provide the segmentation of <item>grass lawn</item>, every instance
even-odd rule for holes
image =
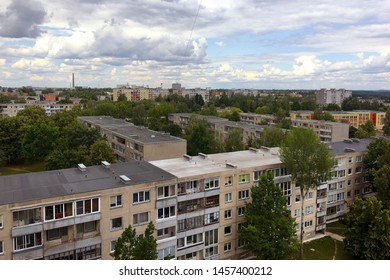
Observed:
[[[343,242],[334,240],[331,237],[327,236],[320,239],[312,240],[314,241],[304,243],[304,260],[333,260],[334,255],[336,260],[350,260],[354,259],[344,250]],[[335,250],[337,245],[337,251]]]
[[[333,222],[326,225],[326,230],[329,232],[337,234],[343,236],[345,236],[346,226],[338,221],[334,222]]]
[[[44,171],[45,169],[45,163],[43,162],[36,162],[38,163],[28,164],[19,164],[9,165],[2,167],[0,167],[0,176],[17,174],[35,172]]]

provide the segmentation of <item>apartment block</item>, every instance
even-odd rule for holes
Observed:
[[[252,257],[244,248],[244,243],[239,238],[238,233],[244,222],[245,203],[251,200],[251,188],[265,171],[271,171],[277,184],[286,198],[289,211],[298,221],[304,215],[305,240],[326,229],[326,223],[339,218],[348,211],[347,205],[357,197],[374,195],[367,183],[367,174],[362,164],[369,140],[347,139],[330,145],[329,149],[336,159],[331,179],[310,192],[303,198],[280,159],[278,148],[251,149],[246,151],[194,156],[184,155],[178,158],[153,161],[135,161],[110,164],[103,161],[101,166],[86,166],[81,164],[76,168],[6,176],[0,176],[0,259],[110,259],[117,239],[129,224],[136,229],[137,234],[142,234],[151,220],[156,228],[155,236],[157,240],[158,259],[176,258],[180,260],[191,259],[248,259]],[[301,199],[305,199],[305,208],[301,214]],[[300,228],[297,224],[297,234]]]
[[[320,89],[320,90],[316,92],[316,103],[321,105],[332,104],[336,104],[340,106],[346,98],[351,97],[352,97],[352,91],[350,91],[343,89],[328,89],[330,90],[324,89]]]
[[[345,123],[340,123],[318,120],[314,120],[306,118],[298,119],[300,118],[290,118],[293,127],[298,127],[311,128],[319,137],[322,142],[327,143],[342,141],[349,137],[349,125]],[[251,124],[262,124],[267,123],[274,126],[276,125],[275,117],[271,115],[265,115],[249,113],[240,113],[240,117],[241,121]]]
[[[186,113],[179,113],[175,114],[170,114],[167,119],[172,123],[179,125],[183,130],[187,127],[191,117],[200,118],[206,120],[210,125],[212,131],[213,131],[217,140],[222,142],[226,139],[228,135],[232,130],[237,129],[241,130],[241,139],[245,144],[251,139],[255,139],[259,137],[264,130],[269,125],[264,125],[252,124],[244,122],[239,122],[229,121],[228,119],[211,116],[206,116],[194,114]]]
[[[184,139],[172,136],[168,133],[157,132],[144,127],[140,127],[121,119],[117,119],[107,116],[88,116],[84,117],[78,117],[79,121],[87,125],[88,127],[96,129],[105,137],[109,145],[113,148],[117,155],[118,161],[141,160],[146,160],[146,161],[180,157],[186,153],[187,143]]]
[[[0,116],[8,116],[12,117],[17,115],[18,112],[24,110],[26,107],[31,106],[37,106],[43,109],[48,116],[52,115],[58,112],[68,111],[72,109],[74,105],[72,104],[61,104],[46,102],[41,102],[37,103],[36,102],[32,103],[12,103],[0,104]]]

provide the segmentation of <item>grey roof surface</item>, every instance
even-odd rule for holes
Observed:
[[[119,179],[119,175],[125,175],[131,179],[129,186],[145,183],[167,180],[176,178],[175,176],[145,161],[134,161],[130,162],[118,163],[112,164],[109,169],[102,166],[89,166],[85,172],[81,172],[78,168],[65,169],[59,170],[4,176],[0,176],[0,205],[22,202],[81,193],[90,192],[125,186]]]
[[[376,139],[370,138],[366,138],[364,139],[348,139],[352,141],[344,141],[334,142],[330,144],[330,150],[333,155],[339,155],[348,153],[345,149],[347,148],[352,149],[357,152],[362,152],[367,150],[367,146],[373,141]],[[352,150],[349,151],[353,152]]]
[[[132,139],[136,142],[147,144],[149,143],[172,142],[177,142],[185,141],[187,140],[177,137],[173,136],[168,133],[159,132],[151,130],[145,127],[137,126],[124,120],[120,119],[116,119],[112,117],[108,116],[87,116],[85,117],[78,117],[81,121],[89,123],[109,131],[115,134],[123,137]]]

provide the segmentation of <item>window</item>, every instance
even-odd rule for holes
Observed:
[[[159,260],[163,260],[168,259],[168,260],[176,257],[175,255],[176,247],[174,246],[170,246],[172,247],[165,248],[157,251],[158,254],[157,259]]]
[[[239,175],[239,183],[248,183],[250,180],[250,174],[241,174],[243,175]]]
[[[232,211],[230,208],[229,210],[225,210],[224,213],[224,217],[225,219],[229,219],[232,218]]]
[[[0,255],[3,255],[4,253],[4,241],[0,241]]]
[[[111,219],[111,230],[115,230],[122,229],[122,217],[118,217],[118,218]]]
[[[213,177],[215,178],[211,178],[205,179],[204,183],[204,187],[206,191],[207,190],[219,188],[219,182],[220,178],[218,177]]]
[[[348,169],[348,175],[351,175],[352,173],[352,169]]]
[[[168,186],[163,186],[157,187],[157,197],[158,199],[163,198],[174,196],[175,196],[175,185],[170,185]],[[149,193],[148,196],[149,197]],[[149,198],[147,199],[149,200]]]
[[[133,223],[134,225],[143,224],[149,222],[149,212],[145,212],[141,213],[135,214],[133,216]]]
[[[67,217],[73,216],[73,207],[72,203],[62,203],[64,204],[59,204],[47,206],[45,208],[45,220],[61,219]]]
[[[232,201],[232,193],[226,193],[225,196],[225,203],[233,202]]]
[[[332,183],[328,184],[328,190],[336,190],[337,188],[337,183]]]
[[[230,235],[232,232],[232,226],[228,226],[224,227],[224,235]]]
[[[114,241],[110,241],[110,253],[114,253],[115,252],[115,248],[117,240],[112,240]]]
[[[297,194],[295,197],[295,202],[300,202],[301,198],[300,194]]]
[[[150,192],[148,191],[140,191],[142,192],[133,193],[133,203],[140,203],[145,202],[150,200]]]
[[[1,230],[4,226],[3,225],[3,215],[0,215],[0,228]]]
[[[340,193],[336,194],[328,195],[328,203],[331,203],[339,201],[344,200],[344,193]]]
[[[362,178],[360,176],[359,178],[355,178],[355,184],[360,184],[362,182]]]
[[[356,167],[355,172],[356,173],[361,173],[362,171],[362,167],[360,166],[358,167]]]
[[[122,195],[119,195],[115,196],[111,196],[110,199],[110,207],[113,208],[117,207],[122,206]]]
[[[14,238],[14,250],[17,251],[29,248],[36,247],[42,245],[41,233],[39,232],[40,233],[36,233],[20,236]]]
[[[17,227],[36,223],[41,222],[41,208],[36,208],[32,209],[24,210],[13,212],[13,227]]]
[[[225,177],[225,186],[232,186],[233,182],[233,176],[227,176],[229,177]]]
[[[232,246],[231,242],[227,242],[229,243],[225,243],[224,246],[224,252],[228,252],[232,250]]]
[[[360,189],[356,189],[358,190],[355,190],[354,194],[356,195],[360,195]]]
[[[351,186],[352,184],[352,180],[348,180],[347,182],[347,186]]]
[[[266,170],[262,170],[258,171],[254,171],[253,175],[253,179],[255,182],[259,180],[261,175],[266,172],[264,171]]]
[[[204,225],[212,224],[213,223],[218,222],[219,218],[219,212],[212,212],[214,213],[205,214],[204,217]]]
[[[305,215],[308,215],[313,213],[313,206],[306,206],[305,209]]]
[[[205,256],[206,258],[218,254],[218,229],[213,229],[215,230],[206,231],[205,234]]]
[[[76,201],[76,215],[80,215],[92,213],[97,212],[99,212],[99,198],[95,198],[91,199],[87,199],[78,201]]]
[[[62,238],[63,236],[67,236],[68,234],[68,232],[67,227],[62,227],[60,228],[56,228],[51,230],[47,230],[46,233],[46,237],[48,241]]]
[[[340,181],[342,182],[338,182],[338,188],[340,189],[344,188],[344,182],[346,181]]]
[[[304,227],[307,228],[312,226],[313,225],[313,221],[311,220],[307,221],[304,222]]]
[[[305,200],[309,200],[313,198],[313,192],[309,192],[307,193],[305,198],[307,199]]]
[[[339,170],[338,173],[338,177],[345,177],[345,170]]]
[[[157,219],[163,219],[171,217],[176,215],[175,210],[175,206],[171,206],[167,207],[159,208],[157,212],[158,216]]]
[[[351,157],[348,158],[348,163],[352,163],[353,162],[353,158]]]
[[[238,216],[243,216],[245,211],[245,207],[238,207]]]
[[[348,191],[347,193],[347,197],[350,198],[351,196],[351,191]]]
[[[97,229],[96,221],[92,221],[90,222],[89,222],[78,224],[76,226],[77,233],[86,233],[96,231]]]
[[[238,198],[241,199],[245,199],[249,198],[249,190],[241,190],[243,191],[239,191],[238,194]]]
[[[356,156],[356,162],[362,162],[363,157],[360,155],[361,156]]]
[[[295,209],[294,213],[294,217],[300,217],[300,209]]]

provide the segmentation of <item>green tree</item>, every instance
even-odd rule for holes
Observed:
[[[202,153],[213,153],[217,151],[216,146],[216,141],[213,133],[210,127],[210,125],[206,120],[195,117],[191,117],[185,131],[187,142],[187,151],[189,155],[196,155],[201,152]]]
[[[383,208],[381,202],[376,199],[376,197],[370,197],[365,200],[358,198],[351,204],[349,206],[349,212],[346,216],[345,221],[347,230],[346,230],[344,242],[345,248],[355,257],[359,259],[370,260],[381,260],[390,259],[390,210]]]
[[[12,117],[0,117],[0,146],[3,152],[3,157],[5,157],[7,163],[14,162],[21,158],[21,150],[20,139],[22,134],[20,129],[22,125],[22,121],[18,118]]]
[[[91,145],[90,149],[89,154],[86,161],[88,165],[98,165],[103,161],[111,162],[115,162],[116,156],[116,155],[113,149],[107,144],[105,140],[98,140],[93,144]]]
[[[80,163],[85,163],[88,155],[88,148],[85,146],[81,146],[76,148],[59,147],[51,151],[45,159],[45,166],[47,170],[53,170],[69,168],[76,167]]]
[[[59,134],[58,127],[52,125],[52,124],[40,121],[32,125],[28,126],[22,128],[23,132],[21,133],[23,134],[20,140],[22,157],[28,162],[32,162],[42,160],[48,155],[51,150],[56,144],[57,139]]]
[[[285,133],[282,129],[278,128],[265,128],[260,135],[260,137],[258,140],[258,146],[274,147],[278,147],[281,145],[285,138]]]
[[[123,232],[116,242],[113,255],[116,260],[155,260],[157,257],[157,242],[153,235],[154,231],[154,226],[152,222],[150,222],[146,229],[143,237],[139,237],[136,233],[136,230],[129,225]]]
[[[360,126],[355,133],[356,138],[360,138],[360,139],[364,138],[368,138],[374,136],[375,136],[375,128],[372,120],[368,120],[367,122],[361,125]]]
[[[312,129],[298,128],[294,128],[291,132],[287,133],[286,138],[281,147],[281,160],[285,165],[292,177],[292,181],[300,188],[301,213],[304,213],[304,199],[310,190],[314,190],[323,182],[329,179],[330,177],[331,170],[334,164],[334,160],[329,151],[326,145],[322,143],[318,137]],[[304,216],[301,214],[300,225],[300,257],[303,259]]]
[[[254,253],[257,259],[269,259],[273,260],[280,259],[286,259],[290,257],[298,250],[299,244],[296,236],[295,223],[295,219],[291,217],[290,212],[287,208],[287,199],[284,197],[280,188],[276,186],[273,180],[272,172],[268,172],[261,176],[257,185],[252,186],[251,191],[252,201],[245,206],[245,213],[246,222],[239,234],[239,238],[244,241],[247,249]]]
[[[26,106],[24,110],[19,111],[17,114],[17,118],[19,118],[24,125],[32,125],[40,121],[47,121],[48,117],[45,112],[45,110],[40,107],[36,105],[32,105],[30,106]]]
[[[225,150],[226,152],[239,151],[244,150],[245,146],[242,140],[242,136],[243,130],[240,128],[235,128],[231,130],[230,130],[224,143]]]
[[[388,108],[386,112],[385,118],[384,121],[383,131],[385,135],[390,136],[390,108]]]
[[[139,104],[133,108],[133,113],[132,122],[135,124],[133,125],[141,126],[145,126],[147,123],[147,112],[144,104],[140,103],[142,104]]]

